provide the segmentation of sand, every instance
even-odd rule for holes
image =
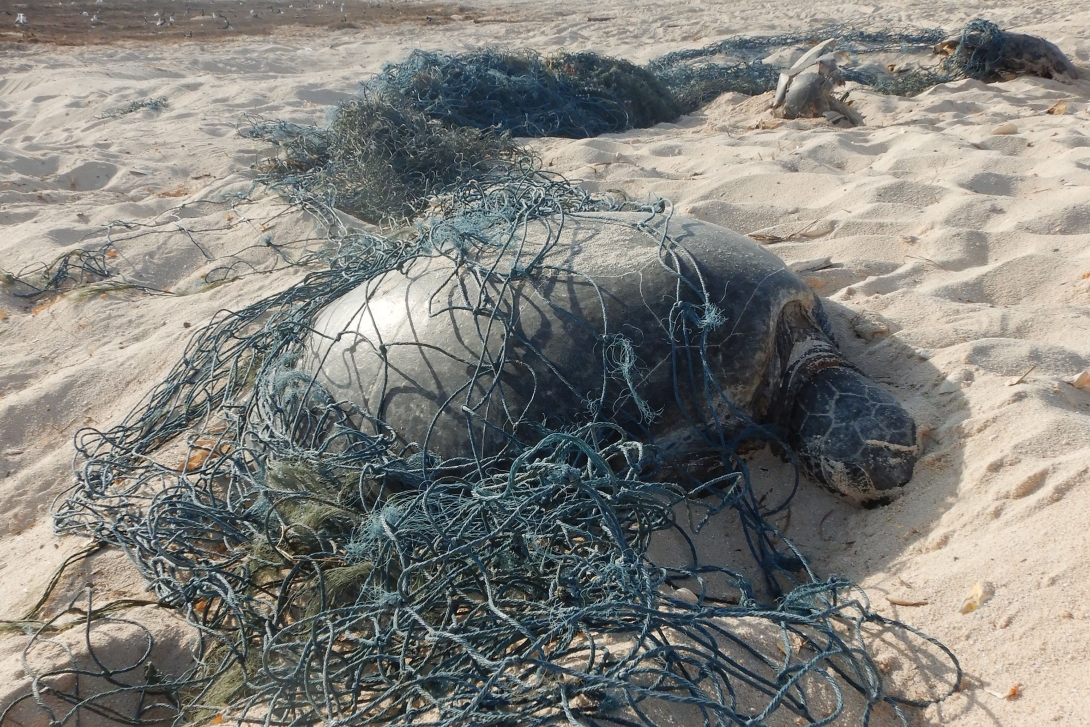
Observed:
[[[181,4],[158,2],[154,0],[113,0],[108,3],[95,0],[72,0],[68,3],[17,2],[0,0],[0,12],[14,19],[21,11],[29,22],[18,27],[2,27],[0,40],[19,44],[88,45],[132,41],[175,43],[181,41],[233,40],[246,36],[266,36],[280,32],[291,34],[305,28],[330,31],[347,30],[373,32],[390,24],[412,23],[437,26],[453,22],[490,20],[478,9],[453,3],[354,2],[271,0],[250,3],[201,1]]]
[[[960,694],[913,717],[926,725],[1090,724],[1090,569],[1090,390],[1067,383],[1090,365],[1090,84],[1022,78],[991,85],[967,80],[934,88],[911,100],[851,92],[867,125],[844,131],[821,122],[772,120],[765,99],[727,95],[676,124],[579,141],[535,140],[545,164],[595,190],[621,189],[634,198],[670,197],[679,212],[757,236],[801,273],[826,301],[845,354],[904,401],[921,426],[924,453],[905,496],[887,507],[862,511],[809,483],[795,502],[789,533],[821,573],[846,575],[865,586],[877,610],[920,628],[953,647],[969,676]],[[737,6],[609,0],[588,9],[583,3],[464,2],[471,15],[321,31],[280,27],[275,35],[216,41],[64,47],[20,42],[0,46],[0,267],[11,272],[103,238],[104,227],[119,219],[140,227],[112,226],[122,278],[154,290],[92,288],[28,303],[0,291],[0,618],[15,619],[36,601],[56,565],[87,542],[51,534],[49,503],[71,483],[72,438],[82,426],[106,427],[119,421],[175,363],[192,333],[220,309],[241,307],[300,278],[268,245],[318,235],[314,222],[269,194],[233,208],[223,197],[250,189],[248,168],[270,150],[235,133],[243,113],[317,123],[369,73],[417,48],[457,50],[487,43],[549,51],[589,49],[640,61],[731,35],[848,21],[881,29],[908,23],[956,28],[977,15],[1051,39],[1090,77],[1090,11],[1076,1],[1032,0],[1001,9],[987,3],[877,2],[861,5],[783,0]],[[60,585],[67,598],[92,583],[96,600],[149,597],[123,555],[105,552],[84,561]],[[28,667],[61,661],[60,652],[37,651],[23,663],[24,634],[0,637],[0,706],[25,687]],[[176,667],[192,633],[170,611],[144,606],[125,613],[177,648],[161,658]],[[167,108],[105,117],[137,99],[167,97]],[[958,611],[978,582],[994,595],[972,613]],[[784,466],[767,453],[755,455],[756,470],[773,478]]]

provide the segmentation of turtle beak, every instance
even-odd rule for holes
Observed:
[[[875,440],[869,440],[860,454],[860,467],[869,489],[888,496],[896,493],[890,492],[906,485],[912,478],[915,461],[918,457],[918,447],[915,443],[911,445]]]

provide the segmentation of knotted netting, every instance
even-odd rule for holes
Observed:
[[[941,699],[959,684],[960,667],[942,644],[873,611],[861,591],[845,579],[820,577],[770,520],[785,508],[798,481],[782,483],[782,501],[770,505],[756,492],[744,460],[709,420],[693,425],[718,446],[714,460],[680,477],[664,465],[670,454],[634,434],[633,421],[644,418],[625,341],[606,331],[585,364],[601,374],[604,398],[560,430],[512,426],[503,452],[473,459],[428,450],[349,401],[337,400],[303,364],[321,310],[370,282],[441,258],[488,290],[463,301],[480,324],[481,358],[469,366],[468,388],[483,382],[489,405],[504,407],[503,371],[517,365],[509,305],[514,281],[533,282],[548,274],[541,251],[557,243],[567,220],[587,212],[628,211],[679,281],[671,316],[678,387],[698,380],[709,397],[724,397],[728,387],[708,365],[703,340],[721,321],[700,281],[687,273],[671,236],[668,204],[639,205],[590,195],[561,178],[519,165],[497,168],[443,199],[429,218],[402,237],[353,232],[337,237],[323,268],[288,289],[241,310],[221,314],[193,339],[173,372],[116,428],[79,432],[77,482],[55,505],[55,527],[124,549],[162,603],[180,610],[201,634],[195,670],[169,683],[175,702],[157,701],[157,719],[305,724],[414,725],[729,725],[867,723],[876,715],[907,724],[903,708]],[[696,523],[731,510],[752,558],[747,564],[702,562],[682,512]],[[937,682],[921,693],[899,693],[872,656],[876,645],[891,634],[937,669]],[[656,564],[648,546],[663,531],[690,543],[687,563]],[[755,424],[745,438],[775,437]]]

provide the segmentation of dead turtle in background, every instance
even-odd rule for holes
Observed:
[[[532,223],[503,248],[451,249],[413,260],[350,291],[318,313],[305,355],[298,366],[337,400],[353,402],[406,445],[415,444],[430,454],[471,463],[509,461],[550,431],[567,430],[595,421],[613,423],[656,449],[671,471],[700,472],[702,464],[734,450],[758,428],[771,427],[797,455],[804,471],[831,488],[861,502],[886,501],[909,481],[918,452],[914,421],[897,400],[840,355],[818,296],[776,256],[740,234],[694,219],[614,212],[545,217]]]
[[[847,92],[838,98],[834,92],[836,87],[845,85],[838,72],[838,61],[842,62],[846,56],[834,51],[836,39],[829,39],[816,45],[801,57],[786,71],[781,72],[772,107],[776,116],[787,119],[825,117],[830,123],[857,126],[863,123],[862,116],[847,103]]]
[[[1078,80],[1079,73],[1072,63],[1056,45],[1040,37],[1004,31],[991,22],[979,20],[973,22],[960,34],[944,40],[934,47],[934,52],[944,57],[943,65],[963,72],[967,76],[983,81],[1008,80],[1020,75],[1032,75],[1067,82]]]

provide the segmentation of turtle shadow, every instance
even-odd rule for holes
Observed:
[[[821,543],[812,556],[824,571],[840,573],[859,583],[876,572],[899,570],[895,564],[904,554],[942,549],[946,542],[933,538],[942,515],[954,504],[964,467],[963,450],[956,444],[953,429],[971,414],[960,383],[950,381],[931,359],[901,339],[893,325],[886,335],[872,335],[873,326],[857,326],[861,314],[834,301],[822,300],[843,354],[869,377],[884,386],[910,413],[916,421],[920,455],[911,480],[898,498],[886,505],[868,509],[859,507],[807,480],[793,503],[796,509],[826,506],[812,534],[802,527],[794,533],[810,542]]]
[[[943,548],[946,541],[938,531],[943,514],[954,504],[964,467],[963,455],[952,430],[971,413],[959,383],[949,382],[942,371],[915,348],[901,340],[894,325],[882,335],[874,335],[874,326],[859,325],[859,312],[825,299],[822,301],[843,355],[900,401],[916,420],[921,453],[911,480],[892,503],[866,508],[801,474],[794,494],[795,469],[789,460],[765,447],[744,456],[753,490],[762,507],[771,510],[784,501],[788,504],[768,518],[806,561],[819,580],[838,576],[866,586],[864,595],[873,611],[912,627],[932,595],[913,591],[911,582],[899,578],[907,557]],[[868,636],[875,658],[889,667],[884,675],[892,692],[908,699],[925,700],[937,698],[953,685],[956,672],[941,652],[910,630],[895,628]],[[762,583],[762,573],[753,560],[741,522],[732,510],[705,520],[690,507],[676,513],[678,522],[693,540],[700,562],[726,567],[743,574],[757,587]],[[657,564],[683,566],[687,555],[682,536],[667,533],[653,543],[649,555]],[[982,708],[971,692],[949,708],[940,707],[940,716],[913,709],[912,723],[943,724],[959,712]],[[893,710],[883,705],[869,716],[871,725],[900,724]],[[866,708],[861,699],[845,703],[844,723],[858,723]],[[693,582],[675,585],[714,596],[715,584]]]

